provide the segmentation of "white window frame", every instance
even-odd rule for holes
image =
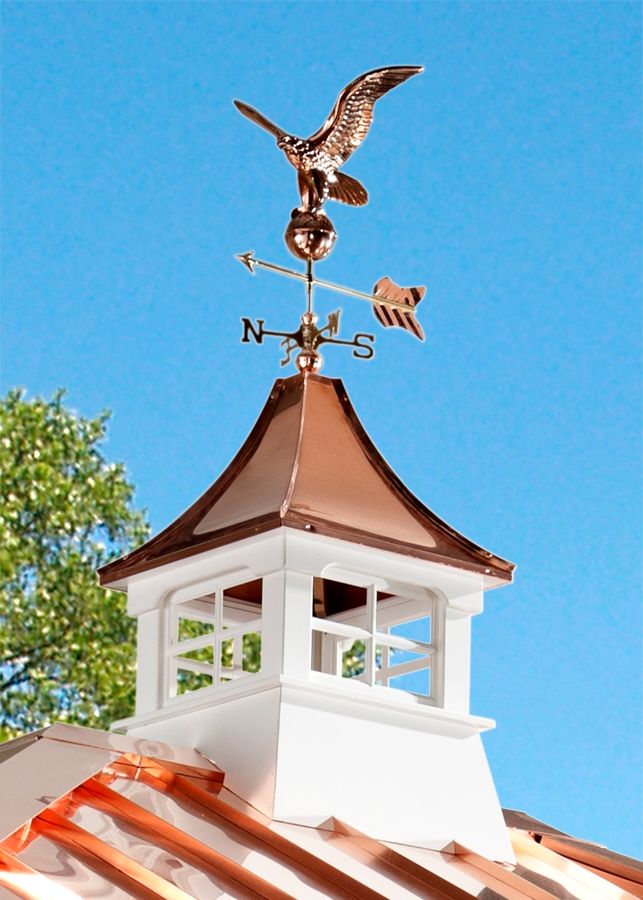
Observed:
[[[177,591],[167,604],[165,627],[165,660],[164,695],[167,701],[179,701],[205,691],[219,690],[229,682],[259,674],[243,670],[243,637],[247,634],[262,634],[264,620],[261,614],[257,617],[257,605],[227,596],[225,592],[240,584],[238,580],[228,582],[210,582]],[[209,675],[213,684],[178,694],[178,671]],[[179,619],[213,624],[213,631],[188,640],[179,640]],[[181,654],[208,647],[213,648],[213,662],[209,663],[185,658]],[[186,616],[186,604],[202,599],[213,599],[214,613],[191,609]],[[224,667],[221,662],[223,643],[233,640],[233,658],[231,667]],[[236,623],[235,627],[225,627],[223,607],[234,610]]]
[[[434,591],[422,591],[422,596],[410,589],[411,597],[400,593],[377,602],[378,587],[369,584],[366,588],[366,606],[322,618],[311,616],[312,633],[319,633],[319,660],[321,672],[313,673],[338,679],[345,683],[362,682],[372,688],[390,690],[407,694],[424,703],[437,706],[443,706],[444,663],[443,658],[446,601]],[[426,695],[413,693],[389,686],[389,679],[399,676],[428,668],[430,675],[430,693]],[[423,618],[431,618],[431,639],[429,643],[390,634],[390,627]],[[343,654],[356,640],[363,641],[365,648],[365,670],[360,675],[344,678],[342,674]],[[421,658],[389,666],[389,652],[396,649],[422,654]],[[382,648],[381,664],[379,670],[376,664],[377,646]]]

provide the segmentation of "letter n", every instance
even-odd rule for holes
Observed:
[[[243,324],[243,335],[241,341],[243,343],[249,343],[251,336],[257,344],[262,344],[264,336],[264,328],[265,320],[256,319],[256,327],[250,318],[242,317],[241,320]]]

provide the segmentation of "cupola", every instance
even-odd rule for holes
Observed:
[[[495,722],[472,715],[469,708],[471,618],[483,610],[483,592],[510,582],[514,565],[467,540],[414,497],[382,458],[359,421],[341,381],[308,372],[277,380],[253,429],[229,467],[199,499],[171,525],[140,548],[100,570],[102,585],[128,592],[128,611],[139,623],[136,715],[113,726],[129,735],[196,747],[226,770],[228,787],[273,819],[317,826],[335,817],[380,840],[440,849],[460,844],[491,859],[512,860],[512,852],[480,736]]]

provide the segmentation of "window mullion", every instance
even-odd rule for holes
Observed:
[[[366,618],[366,630],[370,633],[365,643],[365,677],[366,683],[372,686],[375,684],[376,660],[376,617],[377,591],[374,585],[369,585],[367,589]]]
[[[215,686],[220,684],[221,678],[222,634],[223,618],[223,592],[219,585],[214,592],[215,596],[214,615],[215,623],[214,642],[213,665],[213,683]]]

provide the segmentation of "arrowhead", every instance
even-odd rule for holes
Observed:
[[[245,253],[234,256],[238,260],[249,270],[251,274],[254,274],[255,267],[257,262],[254,256],[254,251],[249,251]]]

